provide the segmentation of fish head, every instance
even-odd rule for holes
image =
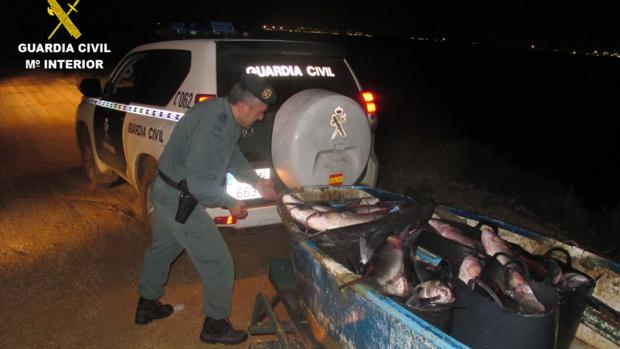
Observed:
[[[386,241],[386,246],[388,246],[392,249],[402,249],[402,242],[401,235],[399,234],[391,234],[387,236]]]
[[[436,286],[437,288],[436,292],[437,294],[440,298],[436,301],[435,300],[435,304],[447,304],[452,303],[455,301],[455,297],[450,287],[448,287],[445,283],[441,283]]]
[[[488,245],[489,245],[493,244],[497,242],[497,237],[494,233],[489,231],[483,230],[481,234],[481,241],[485,247]]]
[[[429,280],[414,287],[411,298],[407,301],[407,305],[416,307],[417,306],[422,306],[444,304],[449,304],[455,301],[454,295],[450,287],[445,283],[439,280]]]
[[[564,290],[573,290],[581,287],[585,285],[591,285],[591,280],[587,276],[577,273],[566,273],[561,279],[559,283],[558,288]]]
[[[398,277],[393,280],[382,285],[381,286],[381,291],[384,293],[400,297],[406,297],[409,293],[409,288],[410,290],[409,283],[404,275],[399,277]]]
[[[545,312],[545,306],[539,302],[533,294],[524,294],[522,298],[518,301],[519,303],[519,308],[523,313],[528,314],[540,314]]]
[[[526,281],[522,274],[512,269],[508,268],[507,272],[508,274],[507,283],[508,288],[515,289],[520,289],[524,287],[525,284],[526,286]]]
[[[464,258],[464,259],[460,267],[459,272],[459,277],[463,282],[467,284],[470,280],[478,277],[482,272],[482,264],[480,260],[476,257],[472,256],[468,256]]]

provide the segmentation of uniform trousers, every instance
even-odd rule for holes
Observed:
[[[164,294],[164,286],[167,282],[171,264],[181,253],[185,249],[202,280],[203,294],[203,311],[205,315],[215,319],[223,319],[229,317],[231,310],[231,302],[234,279],[234,266],[232,257],[226,244],[219,230],[201,204],[197,205],[185,224],[178,223],[174,220],[178,204],[179,191],[166,184],[158,175],[152,186],[152,200],[154,208],[154,223],[152,243],[145,253],[139,284],[139,293],[144,298],[155,300],[161,298]]]

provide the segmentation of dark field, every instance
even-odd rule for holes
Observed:
[[[374,41],[362,46],[356,44],[351,53],[352,64],[363,83],[382,96],[381,127],[378,132],[379,142],[405,134],[431,137],[437,139],[467,139],[487,145],[519,168],[557,178],[567,189],[571,184],[575,193],[591,209],[617,205],[620,192],[614,182],[619,173],[613,168],[620,158],[614,151],[620,144],[618,129],[613,126],[617,92],[620,88],[620,58],[582,56],[537,51],[395,41],[384,47],[374,47]],[[367,53],[358,57],[356,50]]]
[[[513,207],[516,213],[530,213],[539,221],[562,232],[564,236],[617,256],[619,239],[612,233],[620,228],[619,187],[616,181],[618,177],[620,131],[614,125],[615,96],[620,86],[620,59],[539,51],[394,40],[369,39],[345,43],[353,67],[364,86],[379,93],[380,125],[377,131],[376,148],[381,162],[380,185],[386,187],[412,186],[439,201],[484,212],[487,208],[476,200],[476,192],[500,195],[502,204]],[[456,193],[453,197],[448,189],[451,183],[471,193],[471,200]]]

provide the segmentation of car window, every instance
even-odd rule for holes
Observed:
[[[359,96],[359,91],[356,83],[342,56],[322,56],[318,53],[310,51],[295,53],[288,52],[284,47],[279,50],[237,51],[222,49],[218,46],[217,84],[218,88],[218,95],[226,95],[242,73],[252,73],[266,78],[274,87],[278,95],[278,105],[294,94],[303,90],[313,88],[319,88],[342,94],[357,100]],[[311,46],[306,50],[312,50]]]
[[[166,106],[185,79],[189,72],[191,63],[191,52],[186,50],[171,50],[155,50],[149,51],[143,66],[135,97],[132,101],[139,103],[160,106]]]
[[[121,103],[129,103],[133,98],[135,94],[138,81],[144,61],[144,54],[135,54],[125,59],[121,66],[121,67],[111,81],[107,85],[104,91],[103,96],[104,99]]]

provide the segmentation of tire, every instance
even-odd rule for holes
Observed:
[[[101,172],[97,167],[95,160],[94,153],[91,144],[89,135],[86,127],[80,126],[77,133],[79,149],[80,148],[82,168],[87,179],[92,186],[103,184],[108,184],[118,180],[119,177],[113,172],[105,173]]]
[[[143,217],[143,230],[148,236],[152,236],[153,222],[153,212],[154,210],[151,197],[152,191],[152,185],[157,175],[157,161],[150,157],[143,161],[141,168],[140,186],[139,186],[141,201],[141,209]]]
[[[288,174],[280,178],[289,189],[309,185],[331,184],[353,185],[361,176],[366,167],[371,153],[372,135],[367,115],[358,102],[344,95],[321,89],[309,89],[298,92],[286,100],[277,111],[274,120],[271,142],[272,163],[276,169]]]

